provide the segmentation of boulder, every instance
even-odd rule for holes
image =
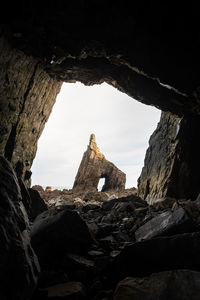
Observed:
[[[64,206],[60,208],[53,208],[37,217],[33,224],[31,231],[31,241],[34,249],[38,256],[41,266],[50,267],[54,263],[61,259],[66,251],[72,251],[76,253],[81,253],[90,249],[91,244],[95,242],[91,233],[87,225],[83,219],[79,215],[76,211],[69,210]]]
[[[75,300],[81,300],[86,299],[85,289],[82,283],[73,281],[74,282],[69,282],[52,286],[48,288],[48,299],[56,299]]]
[[[109,266],[107,272],[109,279],[114,283],[128,276],[136,276],[143,277],[155,272],[178,269],[187,269],[200,270],[200,258],[199,254],[200,250],[200,232],[196,232],[194,233],[186,233],[172,236],[160,237],[144,241],[134,243],[131,245],[125,247]]]
[[[28,219],[22,200],[19,184],[15,173],[11,165],[7,160],[0,156],[0,236],[1,243],[0,248],[0,294],[0,299],[19,300],[24,300],[29,299],[35,288],[40,269],[37,258],[31,246],[28,232],[29,228]]]
[[[31,187],[33,189],[38,191],[39,192],[43,193],[44,192],[44,188],[42,186],[38,185],[35,185]]]
[[[147,205],[147,203],[139,197],[135,195],[130,195],[126,197],[117,198],[113,198],[109,200],[108,200],[102,204],[102,209],[105,210],[111,210],[114,206],[116,203],[120,203],[121,202],[125,203],[129,202],[133,204],[135,208],[144,207],[148,206]]]
[[[47,186],[45,190],[45,192],[52,192],[53,190],[54,189],[50,186]]]
[[[150,220],[138,229],[136,230],[135,235],[136,241],[139,241],[152,238],[157,236],[166,235],[171,235],[173,234],[186,232],[190,231],[193,227],[193,223],[192,221],[186,212],[182,207],[179,207],[178,209],[173,212],[169,211],[164,212],[158,215]]]
[[[87,150],[84,154],[74,182],[73,189],[78,190],[97,190],[98,185],[100,178],[105,178],[105,183],[102,188],[102,192],[110,190],[125,190],[126,175],[120,170],[112,163],[108,161],[105,157],[100,151],[96,143],[95,136],[94,134],[91,134],[89,144]]]
[[[157,299],[162,300],[170,299],[177,300],[198,300],[200,292],[200,272],[193,271],[189,270],[174,270],[170,271],[155,273],[148,277],[142,278],[135,278],[129,277],[119,282],[116,288],[114,295],[114,300],[132,300],[130,299],[139,300],[153,300]]]
[[[41,197],[39,192],[38,191],[31,188],[28,189],[28,190],[31,200],[31,205],[30,212],[29,216],[31,220],[33,220],[40,214],[44,211],[46,211],[48,208],[46,204],[42,198]]]

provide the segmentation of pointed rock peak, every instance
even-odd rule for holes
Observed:
[[[92,133],[90,137],[89,148],[96,151],[100,151],[96,143],[96,139],[95,134]]]
[[[73,189],[84,190],[93,190],[97,191],[97,189],[100,178],[105,178],[105,183],[101,191],[116,190],[125,190],[126,175],[120,170],[112,163],[105,158],[104,154],[101,153],[96,143],[95,135],[91,133],[89,144],[86,151],[84,152],[82,160],[80,165],[74,182]]]

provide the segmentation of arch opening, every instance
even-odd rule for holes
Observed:
[[[105,184],[106,179],[105,176],[100,178],[98,183],[97,190],[101,192],[103,187]]]

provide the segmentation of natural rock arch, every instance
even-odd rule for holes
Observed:
[[[89,144],[87,150],[84,154],[77,174],[74,182],[73,189],[86,190],[97,190],[98,185],[100,178],[105,178],[105,183],[102,188],[102,192],[110,190],[125,190],[126,175],[120,170],[112,163],[108,161],[105,157],[100,151],[96,143],[95,135],[91,133]]]

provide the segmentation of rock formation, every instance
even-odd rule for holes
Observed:
[[[108,161],[105,157],[100,151],[96,143],[95,136],[94,134],[91,134],[89,144],[87,150],[84,154],[74,182],[73,189],[90,190],[97,190],[97,188],[100,178],[105,178],[105,183],[103,187],[102,186],[102,191],[113,190],[124,190],[125,188],[126,175],[120,170],[112,163]]]
[[[18,181],[13,169],[10,163],[0,156],[0,236],[0,298],[2,299],[25,300],[29,298],[36,286],[40,269],[38,260],[31,246],[29,236],[29,223],[27,214],[22,202],[22,197]]]
[[[0,64],[1,68],[0,81],[1,82],[0,89],[0,154],[7,158],[12,164],[19,178],[20,176],[28,186],[31,174],[30,169],[37,150],[37,142],[42,132],[50,114],[58,92],[59,92],[62,83],[52,78],[45,72],[41,63],[36,59],[16,49],[13,49],[5,39],[0,37],[0,51],[1,59]]]
[[[196,199],[199,193],[199,177],[200,161],[198,157],[199,147],[198,140],[199,133],[194,129],[200,127],[200,118],[195,116],[180,118],[170,113],[163,112],[159,123],[149,142],[149,147],[146,154],[144,165],[141,175],[138,181],[138,192],[141,197],[151,203],[156,202],[159,198],[172,197],[179,199]]]
[[[199,299],[199,279],[200,261],[199,257],[200,247],[200,206],[199,201],[188,201],[189,198],[194,200],[200,191],[199,127],[200,123],[200,60],[199,25],[200,13],[197,2],[159,1],[99,1],[77,0],[42,3],[37,5],[37,1],[6,1],[0,13],[0,153],[3,157],[0,162],[0,298],[4,300],[47,299],[51,297],[60,298],[59,293],[65,293],[63,297],[70,297],[67,291],[72,290],[72,295],[85,298],[81,285],[86,285],[87,299],[113,299],[112,289],[118,282],[128,276],[143,277],[142,282],[134,279],[127,283],[123,281],[118,287],[114,299],[126,299],[124,285],[130,285],[132,296],[139,284],[144,300],[156,294],[162,299]],[[57,255],[57,260],[52,262],[52,269],[47,272],[43,269],[35,294],[32,298],[32,293],[37,282],[38,270],[37,259],[30,245],[27,216],[21,200],[30,208],[29,196],[23,199],[23,184],[30,185],[31,165],[36,153],[38,139],[41,134],[63,81],[68,82],[80,81],[86,85],[99,84],[104,81],[139,101],[163,110],[161,121],[151,138],[139,184],[139,192],[142,198],[152,203],[151,207],[141,199],[139,207],[131,199],[127,202],[117,200],[109,203],[108,208],[114,205],[111,211],[103,209],[101,205],[85,207],[82,214],[93,230],[101,248],[93,248],[86,257],[72,257],[72,253],[61,256]],[[154,238],[135,243],[135,231],[141,227],[145,237],[149,227],[157,228],[157,221],[162,219],[162,225],[173,219],[177,204],[189,208],[187,213],[194,223],[194,227],[189,226],[184,234],[172,221],[174,236],[171,230],[153,230]],[[166,206],[170,198],[187,198],[185,206],[180,200],[171,207]],[[171,212],[166,214],[153,206],[163,206]],[[99,177],[105,173],[96,176],[92,187],[96,189]],[[53,220],[61,215],[58,209]],[[132,246],[126,247],[127,242],[134,241]],[[74,205],[68,205],[67,209],[73,209]],[[141,298],[139,290],[135,296]],[[112,185],[107,178],[107,185]],[[17,177],[22,181],[20,186]],[[45,233],[48,242],[49,235]],[[114,263],[108,266],[110,260]],[[145,294],[150,285],[151,289]],[[154,272],[160,274],[150,275]]]

